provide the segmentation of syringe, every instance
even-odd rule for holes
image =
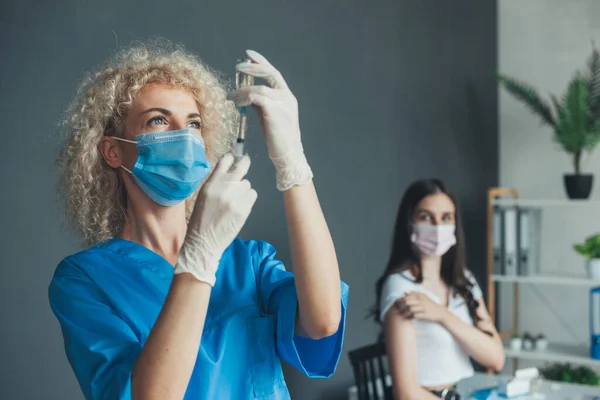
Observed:
[[[240,108],[240,115],[238,129],[238,135],[234,150],[234,156],[236,161],[243,157],[244,153],[244,148],[247,125],[246,105]],[[235,78],[235,84],[236,90],[248,86],[252,86],[254,83],[254,77],[238,71],[236,69]],[[249,63],[251,62],[248,58],[243,60],[237,60],[235,65],[242,63]]]

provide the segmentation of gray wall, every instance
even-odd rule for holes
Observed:
[[[395,214],[401,194],[412,179],[440,175],[458,192],[464,211],[471,255],[468,263],[481,280],[484,269],[484,197],[486,188],[497,183],[497,113],[496,87],[490,76],[496,65],[496,2],[468,0],[454,2],[389,0],[375,2],[353,1],[236,1],[186,2],[181,0],[136,2],[129,0],[38,2],[14,0],[0,4],[0,109],[3,131],[0,149],[0,176],[3,187],[0,205],[2,267],[0,273],[0,399],[81,399],[81,394],[64,355],[59,327],[50,311],[45,290],[59,259],[80,248],[72,234],[61,227],[62,220],[54,195],[53,161],[58,139],[56,125],[84,72],[103,61],[118,45],[157,34],[185,44],[219,70],[231,73],[234,61],[249,47],[265,53],[283,73],[299,100],[305,147],[316,176],[316,184],[337,248],[343,279],[351,286],[345,350],[375,341],[379,328],[363,318],[374,300],[373,286],[386,261]],[[251,120],[249,149],[254,161],[250,178],[261,196],[242,236],[268,240],[278,246],[282,260],[289,260],[282,199],[275,189],[273,172],[255,120]],[[337,399],[352,381],[351,369],[345,353],[333,379],[310,381],[285,368],[294,399]]]

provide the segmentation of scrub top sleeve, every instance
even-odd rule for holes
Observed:
[[[67,357],[75,373],[77,379],[87,400],[108,399],[117,399],[122,400],[131,399],[131,375],[133,367],[142,348],[141,344],[129,326],[113,312],[102,292],[90,278],[66,260],[59,265],[49,288],[50,305],[61,325]]]
[[[344,282],[340,282],[341,288],[341,319],[337,332],[331,336],[317,340],[304,337],[295,334],[295,325],[297,313],[297,296],[293,274],[285,270],[283,263],[275,258],[276,250],[270,244],[263,242],[258,242],[259,267],[259,283],[261,299],[265,312],[276,317],[276,346],[279,357],[299,370],[307,376],[313,378],[328,378],[334,374],[341,354],[345,328],[346,310],[349,287]]]

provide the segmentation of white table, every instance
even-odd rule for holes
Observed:
[[[520,397],[519,400],[594,400],[595,395],[600,400],[600,387],[594,387],[552,382],[547,381],[542,383],[542,394],[533,395],[528,397]],[[477,373],[472,377],[464,380],[458,383],[457,388],[459,392],[464,400],[469,400],[468,395],[476,390],[488,388],[496,386],[501,379],[510,379],[506,376],[494,375],[490,375],[482,373]],[[351,386],[348,390],[348,400],[358,400],[358,395],[356,386]],[[383,389],[380,380],[376,382],[378,398],[383,400]],[[390,387],[391,383],[390,376],[386,376],[386,385]],[[372,392],[372,386],[369,386],[369,392]]]
[[[541,393],[527,397],[520,397],[519,400],[575,400],[593,400],[595,396],[600,396],[600,387],[595,387],[554,382],[548,381],[544,381],[541,386]],[[478,389],[490,388],[496,386],[498,382],[504,379],[509,379],[511,377],[478,373],[472,377],[464,380],[458,383],[457,388],[460,394],[467,400],[469,394]]]

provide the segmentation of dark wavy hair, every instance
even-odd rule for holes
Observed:
[[[474,299],[472,292],[474,284],[465,274],[466,259],[464,234],[461,217],[455,197],[440,179],[424,179],[413,182],[405,193],[400,204],[396,220],[391,254],[384,273],[378,280],[376,284],[376,303],[372,310],[376,322],[381,324],[380,315],[380,304],[382,287],[385,281],[391,274],[416,269],[415,280],[420,284],[423,280],[419,251],[411,240],[413,220],[417,206],[425,197],[439,193],[444,193],[449,197],[455,206],[456,244],[446,253],[442,256],[440,275],[445,284],[463,298],[467,306],[470,315],[475,325],[481,319],[477,314],[479,302]]]

